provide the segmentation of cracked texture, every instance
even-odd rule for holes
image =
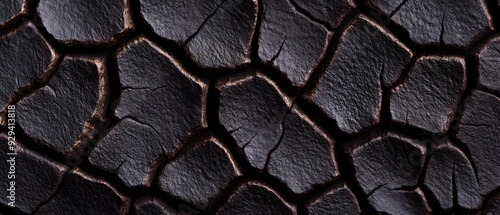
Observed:
[[[67,168],[21,146],[17,146],[17,155],[15,156],[10,155],[6,147],[1,148],[0,159],[7,161],[13,159],[16,163],[15,175],[16,179],[15,182],[18,186],[15,192],[17,206],[23,213],[31,213],[35,211],[39,205],[50,198],[53,193],[57,190],[59,184],[62,180],[63,176],[67,170]],[[7,191],[10,181],[7,177],[3,177],[0,181],[3,189],[0,192],[1,196],[6,196],[10,195],[10,191]],[[2,173],[7,176],[10,169],[7,162],[2,162],[0,168],[2,169]],[[0,143],[5,146],[8,144],[8,137],[5,135],[0,135]],[[6,198],[1,198],[0,204],[7,205],[8,203]]]
[[[485,5],[482,0],[465,0],[461,1],[447,0],[440,1],[426,0],[393,0],[389,1],[377,0],[370,0],[371,3],[381,10],[395,22],[407,30],[411,38],[415,43],[424,45],[433,44],[439,44],[463,48],[468,47],[477,39],[492,30],[491,29]]]
[[[127,28],[125,17],[125,0],[102,1],[98,0],[41,0],[38,6],[38,12],[44,26],[47,30],[54,38],[63,42],[108,42],[115,36]]]
[[[50,47],[46,41],[32,24],[27,24],[13,32],[0,38],[0,76],[2,80],[2,84],[0,86],[0,106],[4,107],[8,100],[18,88],[23,87],[41,78],[48,68],[51,62],[55,57]]]
[[[456,147],[450,144],[446,144],[438,148],[433,152],[427,165],[428,165],[424,178],[424,186],[431,191],[432,195],[443,209],[448,210],[452,208],[455,201],[463,208],[472,209],[476,209],[480,206],[481,200],[480,196],[477,191],[479,187],[474,168],[469,161],[465,154]]]
[[[228,150],[214,140],[209,140],[198,147],[193,149],[184,156],[166,165],[159,177],[159,184],[162,190],[200,208],[204,209],[208,206],[209,200],[213,199],[219,193],[233,180],[238,176],[240,176],[240,172],[234,164],[234,162],[227,154]]]
[[[316,185],[320,185],[333,180],[339,175],[337,166],[334,159],[333,148],[334,143],[330,140],[320,131],[296,109],[294,108],[291,113],[287,115],[283,122],[283,135],[275,149],[269,157],[267,172],[285,182],[294,193],[303,193],[312,189]]]
[[[337,50],[324,75],[312,93],[311,98],[328,116],[336,120],[341,130],[348,133],[357,133],[374,125],[380,121],[380,113],[382,98],[382,85],[391,86],[398,78],[402,70],[410,59],[411,53],[407,48],[379,26],[368,18],[360,15],[343,34]]]
[[[457,58],[424,57],[417,60],[416,64],[409,74],[407,78],[401,86],[397,86],[392,92],[390,100],[391,119],[396,122],[413,126],[432,132],[438,133],[447,131],[454,115],[454,109],[457,105],[465,88],[466,81],[465,66],[463,59]]]
[[[0,5],[0,131],[1,185],[0,214],[46,214],[51,215],[80,214],[188,214],[192,215],[345,214],[465,214],[499,215],[500,169],[500,84],[499,5],[497,0],[241,0],[105,0],[2,0]],[[17,150],[16,163],[16,207],[9,206],[7,197],[8,173],[13,167],[6,161],[9,136],[16,137]]]
[[[500,107],[500,99],[491,95],[478,91],[474,91],[470,97],[465,108],[457,136],[460,141],[464,143],[470,153],[471,161],[475,166],[479,184],[478,191],[482,196],[500,187],[500,167],[500,148],[498,145],[500,138]]]
[[[293,85],[299,86],[303,85],[324,55],[330,35],[327,29],[322,25],[312,21],[297,11],[291,3],[287,0],[263,0],[264,13],[262,15],[261,27],[258,37],[258,56],[264,63],[272,65],[286,75]]]
[[[483,86],[487,87],[493,90],[500,91],[500,71],[499,67],[500,63],[500,38],[497,37],[487,43],[485,47],[481,50],[478,56],[479,58],[479,83]]]
[[[219,110],[219,120],[231,134],[245,154],[252,166],[259,169],[264,169],[267,158],[267,155],[278,142],[283,131],[282,122],[288,110],[288,106],[284,99],[274,86],[264,78],[260,77],[253,77],[253,78],[241,81],[228,86],[224,86],[221,92],[221,106]],[[252,101],[260,101],[258,104]]]
[[[150,131],[158,135],[157,144],[161,144],[162,148],[169,157],[179,146],[183,138],[188,135],[195,129],[201,128],[203,124],[202,112],[205,94],[204,93],[204,84],[191,78],[168,54],[162,51],[143,38],[130,43],[124,50],[119,53],[117,57],[120,80],[123,90],[118,104],[115,111],[116,116],[122,119],[129,117],[149,128]],[[141,138],[141,136],[129,129],[128,130],[131,134],[137,138]],[[156,143],[149,142],[145,143],[149,145]]]
[[[95,62],[76,58],[65,58],[61,64],[59,69],[46,86],[21,101],[17,109],[19,115],[18,120],[20,127],[31,137],[41,141],[46,145],[61,152],[68,152],[75,143],[78,137],[83,131],[86,123],[92,116],[97,106],[100,90],[99,86],[100,82],[98,67]]]
[[[223,0],[203,2],[195,0],[177,1],[141,0],[142,4],[141,12],[145,19],[151,26],[156,33],[165,38],[183,45],[185,49],[201,67],[214,68],[225,68],[239,66],[250,62],[250,43],[255,28],[257,16],[257,2],[250,0]]]

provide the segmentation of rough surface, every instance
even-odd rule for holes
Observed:
[[[312,93],[311,98],[328,116],[336,120],[341,130],[347,133],[357,133],[374,125],[380,121],[380,113],[382,98],[382,87],[386,85],[390,86],[398,79],[402,70],[410,59],[411,53],[405,46],[400,43],[392,36],[365,16],[359,16],[343,34],[337,50],[324,75]]]
[[[0,159],[5,162],[0,162],[0,168],[4,176],[0,180],[2,187],[0,193],[4,198],[0,198],[0,204],[7,206],[8,202],[7,196],[11,195],[7,189],[13,190],[9,186],[11,179],[15,179],[15,194],[16,208],[25,213],[30,213],[34,212],[38,205],[49,199],[52,194],[56,191],[67,169],[61,165],[54,162],[40,155],[25,148],[17,143],[17,155],[13,156],[7,146],[9,137],[2,134],[0,137],[0,142],[3,147],[0,150]],[[11,169],[11,163],[15,164],[15,169]],[[15,178],[9,178],[8,175],[14,175]]]
[[[165,38],[176,42],[184,46],[186,51],[191,55],[192,59],[202,67],[213,68],[226,68],[239,66],[250,62],[250,45],[257,20],[257,2],[252,0],[221,0],[205,2],[196,0],[178,1],[141,0],[142,5],[141,12],[145,19],[156,33]]]
[[[0,2],[0,25],[1,25],[6,21],[7,21],[12,18],[22,10],[23,4],[24,3],[23,0],[5,0]]]
[[[314,17],[314,18],[323,22],[328,23],[328,27],[334,28],[338,27],[338,26],[353,7],[352,1],[348,0],[331,1],[327,0],[289,0],[294,5],[296,10],[300,12],[304,15]]]
[[[159,199],[157,198],[146,197],[141,199],[136,200],[133,207],[134,207],[132,214],[135,215],[174,215],[178,214],[178,210],[174,209],[167,205]]]
[[[131,43],[120,52],[117,57],[120,82],[123,89],[115,113],[120,119],[131,118],[147,127],[158,136],[163,150],[169,155],[181,144],[181,140],[195,129],[202,127],[204,122],[203,115],[203,107],[205,96],[205,85],[189,76],[170,56],[145,39],[140,39]],[[128,128],[127,131],[136,138],[144,138]],[[146,142],[145,144],[150,145],[154,143]]]
[[[479,184],[478,190],[481,195],[485,195],[494,190],[500,187],[500,181],[496,179],[500,178],[500,153],[500,147],[498,147],[500,136],[500,105],[500,98],[478,91],[474,91],[468,100],[459,126],[459,130],[457,136],[460,141],[464,143],[470,154],[471,158],[471,162],[475,167]]]
[[[296,214],[295,209],[288,204],[274,191],[265,185],[253,182],[248,182],[237,189],[223,206],[217,213],[221,215],[231,215],[235,214],[244,215],[263,215],[270,214],[289,215]]]
[[[107,171],[115,174],[128,186],[149,186],[152,179],[150,176],[154,173],[158,164],[160,157],[164,152],[162,139],[156,131],[148,125],[142,124],[129,118],[126,118],[118,123],[100,142],[89,158],[91,164],[95,165]]]
[[[98,65],[92,61],[69,57],[64,59],[56,73],[48,83],[48,84],[20,102],[17,108],[19,125],[29,136],[41,141],[45,145],[61,152],[67,152],[75,144],[78,137],[83,131],[86,123],[92,116],[97,106],[100,90],[100,78]]]
[[[293,85],[303,85],[324,55],[328,41],[331,35],[325,27],[318,23],[314,22],[296,10],[289,0],[264,0],[263,5],[264,14],[263,12],[260,31],[258,37],[258,56],[264,63],[272,65],[286,75]]]
[[[478,56],[479,60],[479,83],[483,86],[487,87],[493,90],[500,91],[500,70],[498,65],[500,65],[500,38],[496,37],[487,43],[483,49],[480,52]]]
[[[278,144],[280,137],[283,131],[282,122],[288,111],[287,103],[282,96],[272,84],[267,79],[260,77],[255,77],[227,85],[222,87],[220,97],[221,106],[219,110],[219,120],[231,134],[245,154],[252,166],[260,169],[264,168],[267,158],[268,153]]]
[[[0,38],[0,76],[2,80],[2,84],[0,86],[0,107],[4,107],[9,98],[13,95],[13,92],[33,82],[41,77],[47,69],[53,58],[55,57],[51,49],[46,41],[32,24],[27,24],[15,30],[15,31]],[[4,4],[2,0],[0,4]]]
[[[292,112],[288,114],[283,122],[283,135],[276,148],[270,156],[267,171],[272,175],[285,182],[293,192],[300,194],[309,191],[316,185],[320,185],[333,180],[339,175],[337,166],[335,162],[333,147],[334,143],[330,140],[314,125],[298,111],[295,107]]]
[[[105,42],[109,41],[115,36],[127,28],[130,28],[127,25],[125,9],[125,0],[106,1],[94,0],[79,0],[75,1],[65,0],[41,0],[38,6],[38,12],[44,26],[51,35],[56,39],[63,42]]]
[[[243,214],[253,215],[284,214],[388,214],[499,215],[500,169],[500,79],[499,0],[180,0],[0,0],[0,143],[0,173],[0,214],[45,214],[49,215],[84,214],[180,214],[184,215]],[[7,197],[8,171],[16,169],[16,208]],[[8,138],[15,138],[18,145],[15,166],[7,162]]]
[[[119,194],[108,184],[92,176],[87,175],[78,170],[74,170],[66,176],[60,186],[58,191],[55,196],[38,210],[36,214],[46,215],[61,214],[67,214],[84,215],[88,214],[103,215],[107,215],[122,214],[126,206],[128,206],[128,200]]]
[[[202,209],[206,209],[210,200],[215,198],[233,179],[240,175],[240,173],[231,157],[228,157],[228,150],[215,140],[209,140],[198,147],[192,150],[185,155],[167,164],[160,174],[159,179],[159,184],[162,190],[195,206]]]
[[[382,213],[398,215],[431,215],[431,210],[424,196],[424,193],[418,188],[414,190],[409,191],[403,190],[393,190],[383,187],[376,190],[368,197],[368,200],[377,211]]]
[[[382,187],[390,189],[396,189],[404,187],[416,186],[425,160],[425,147],[411,139],[392,133],[388,133],[374,138],[365,143],[361,141],[354,143],[346,150],[350,157],[354,166],[355,176],[361,187],[366,194],[370,193]]]
[[[353,215],[357,215],[361,213],[361,211],[355,196],[345,183],[337,186],[325,193],[320,196],[314,201],[307,205],[307,210],[310,215],[332,215],[336,214]]]
[[[370,0],[370,2],[386,14],[390,16],[392,20],[407,30],[411,38],[415,43],[424,45],[435,44],[440,44],[457,47],[467,47],[479,38],[491,30],[487,12],[485,5],[482,0],[466,0],[457,2],[453,0],[434,1],[432,0],[392,0],[388,1],[382,0]]]
[[[407,78],[401,86],[397,86],[392,92],[390,100],[390,105],[391,119],[398,123],[414,126],[431,132],[438,133],[447,131],[453,117],[462,93],[464,91],[466,83],[465,61],[460,58],[448,57],[424,57],[417,60],[416,64],[409,74]]]
[[[498,193],[497,193],[492,196],[492,197],[487,203],[485,207],[485,209],[482,214],[489,215],[495,215],[500,214],[500,194]]]
[[[481,203],[481,198],[478,192],[479,185],[474,171],[475,171],[465,154],[456,147],[448,143],[448,144],[441,146],[433,152],[428,162],[426,172],[424,178],[424,186],[431,192],[433,197],[443,210],[449,210],[454,206],[454,202],[457,202],[458,206],[468,209],[477,209]]]

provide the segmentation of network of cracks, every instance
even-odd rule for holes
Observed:
[[[5,197],[12,196],[9,175],[13,165],[1,161],[0,212],[4,214],[288,214],[500,214],[500,25],[500,6],[498,0],[335,0],[216,0],[212,1],[110,0],[5,0],[0,2],[0,104],[3,108],[0,120],[0,160],[12,159],[7,142],[15,136],[15,201]]]

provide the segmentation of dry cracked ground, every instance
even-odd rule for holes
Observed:
[[[290,214],[393,214],[397,215],[454,214],[500,215],[500,27],[500,6],[498,0],[181,0],[1,0],[0,5],[0,122],[0,185],[0,210],[2,214],[93,215],[134,214],[150,215],[183,214],[259,215]],[[15,169],[15,207],[10,206],[8,142],[13,135],[17,146]],[[15,105],[15,125],[8,125],[9,105]]]

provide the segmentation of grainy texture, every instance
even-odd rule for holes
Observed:
[[[496,0],[214,0],[0,0],[0,185],[0,215],[35,214],[60,215],[73,214],[174,215],[271,215],[387,214],[500,215],[500,4]],[[9,197],[11,185],[15,187],[15,202]]]

